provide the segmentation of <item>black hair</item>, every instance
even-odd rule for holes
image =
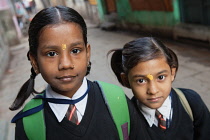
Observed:
[[[117,78],[120,83],[124,86],[126,86],[123,82],[121,78],[121,73],[125,73],[125,75],[128,75],[128,72],[140,62],[144,62],[150,60],[163,57],[165,58],[170,68],[176,68],[176,73],[178,69],[178,60],[176,54],[169,48],[164,45],[161,41],[156,38],[152,37],[143,37],[134,40],[125,44],[123,48],[119,49],[115,49],[108,51],[108,55],[113,52],[111,59],[111,67]]]
[[[29,27],[28,33],[29,39],[28,38],[29,44],[29,51],[27,55],[28,59],[29,60],[30,60],[29,55],[30,54],[34,56],[36,59],[37,55],[37,49],[39,45],[39,38],[40,34],[44,28],[50,25],[54,25],[67,22],[70,22],[78,24],[81,28],[85,45],[86,47],[87,45],[87,27],[85,22],[83,18],[78,12],[71,8],[63,6],[54,6],[56,7],[52,7],[46,8],[37,13],[32,20]],[[31,71],[31,76],[29,80],[25,82],[23,86],[21,88],[15,100],[12,105],[11,104],[10,110],[16,110],[20,108],[28,97],[32,94],[35,93],[40,94],[34,90],[34,80],[36,76],[36,74],[32,66]],[[91,62],[89,62],[86,75],[88,75],[90,71],[91,67]]]

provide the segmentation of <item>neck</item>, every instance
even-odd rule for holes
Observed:
[[[73,96],[79,88],[72,90],[74,89],[67,91],[62,91],[55,89],[52,87],[51,87],[53,91],[57,93],[67,97],[72,98]],[[81,86],[81,85],[80,84],[80,86]]]
[[[83,95],[83,94],[87,89],[88,88],[87,85],[88,84],[86,79],[85,78],[82,82],[81,80],[81,83],[77,85],[77,87],[72,88],[65,91],[66,90],[62,90],[62,91],[57,89],[56,87],[56,89],[51,86],[50,86],[51,88],[49,89],[53,90],[51,92],[53,96],[54,94],[56,98],[56,94],[59,94],[70,98],[74,97],[72,98],[77,98]]]

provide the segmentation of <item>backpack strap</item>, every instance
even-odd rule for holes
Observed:
[[[173,88],[176,92],[181,102],[183,107],[184,107],[185,111],[187,112],[193,122],[194,120],[191,108],[185,96],[181,90],[177,88]]]
[[[29,140],[46,140],[46,131],[44,118],[44,114],[43,109],[31,115],[27,116],[23,118],[23,122],[24,130]],[[32,99],[31,101],[26,104],[23,110],[24,113],[26,111],[32,109],[43,104],[43,103],[42,99]]]
[[[127,140],[129,139],[130,127],[130,118],[127,101],[124,91],[119,87],[115,85],[99,81],[96,81],[100,88],[106,104],[113,119],[117,128],[120,139],[121,140]]]
[[[127,102],[127,100],[123,90],[119,87],[115,85],[106,83],[105,82],[97,81],[97,83],[99,86],[102,92],[103,97],[113,119],[117,128],[120,139],[121,140],[127,140],[129,139],[130,127],[130,117]],[[25,132],[29,140],[46,140],[46,132],[43,109],[31,115],[27,116],[23,118],[23,123]],[[31,101],[26,104],[23,110],[23,112],[25,112],[42,105],[43,103],[42,99],[32,99]]]

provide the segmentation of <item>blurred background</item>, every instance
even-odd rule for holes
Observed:
[[[68,6],[78,11],[84,18],[87,24],[88,30],[88,41],[92,48],[91,60],[92,64],[91,72],[87,79],[93,80],[99,80],[120,85],[111,70],[109,64],[110,58],[106,55],[109,50],[116,48],[121,48],[126,43],[139,37],[148,36],[157,37],[161,39],[163,43],[175,51],[178,57],[180,65],[178,73],[173,85],[175,87],[189,88],[198,92],[206,104],[209,109],[210,107],[210,33],[210,0],[0,0],[0,140],[14,140],[14,129],[15,125],[9,122],[19,110],[13,112],[8,109],[17,95],[18,91],[25,81],[29,79],[30,73],[30,63],[27,59],[26,54],[28,50],[28,28],[31,20],[37,12],[44,8],[57,5],[63,5]],[[37,90],[40,91],[47,87],[40,74],[36,79],[35,85]],[[129,89],[123,88],[130,99],[133,95]]]

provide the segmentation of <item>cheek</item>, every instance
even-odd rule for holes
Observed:
[[[39,61],[38,65],[40,73],[44,76],[43,77],[51,76],[49,75],[53,76],[56,71],[58,70],[58,66],[57,63],[53,62],[50,63],[45,61]]]
[[[162,86],[162,83],[159,87],[159,88],[166,98],[170,93],[172,85],[171,80],[172,79],[168,79],[168,81],[164,84]]]
[[[77,72],[82,74],[85,75],[87,70],[87,65],[85,64],[81,65],[83,64],[79,65],[78,65],[76,69],[75,69]]]
[[[169,84],[164,87],[166,87],[168,88],[165,88],[165,91],[168,93],[170,93],[172,86],[170,82]]]
[[[132,91],[134,95],[139,101],[143,101],[144,100],[146,95],[146,90],[145,92],[144,88],[136,88],[132,87]]]

